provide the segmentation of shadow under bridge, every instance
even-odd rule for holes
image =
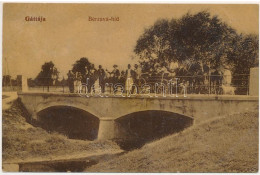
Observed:
[[[120,145],[122,149],[129,150],[139,148],[143,146],[147,142],[158,139],[171,134],[179,132],[192,125],[193,123],[193,118],[175,113],[166,111],[152,110],[144,111],[132,113],[121,117],[115,120],[115,133],[116,137],[115,141]]]
[[[38,113],[38,123],[41,127],[49,132],[57,132],[67,136],[69,138],[74,139],[89,140],[93,140],[97,139],[99,127],[99,118],[81,109],[75,108],[76,107],[64,106],[53,106],[45,109],[39,112]]]

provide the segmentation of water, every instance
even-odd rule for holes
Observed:
[[[115,138],[112,140],[117,143],[125,152],[140,148],[147,143],[174,133],[178,133],[193,124],[193,119],[189,117],[169,112],[161,111],[152,111],[145,111],[133,113],[119,118],[115,120]],[[50,107],[38,113],[39,118],[38,125],[47,130],[61,133],[68,136],[70,138],[84,140],[96,140],[97,138],[99,126],[99,119],[85,111],[70,107],[64,107],[60,106],[58,107]],[[78,172],[87,171],[88,167],[97,164],[101,161],[108,160],[115,156],[119,156],[117,153],[112,155],[103,155],[98,157],[76,160],[67,160],[53,161],[37,162],[23,163],[19,164],[19,171],[26,172]]]
[[[93,165],[97,164],[101,162],[121,155],[127,153],[125,152],[121,152],[117,153],[113,153],[100,155],[83,158],[75,159],[63,160],[43,161],[33,162],[19,163],[19,172],[87,172],[89,167]]]

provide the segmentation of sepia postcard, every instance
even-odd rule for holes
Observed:
[[[254,173],[259,172],[259,4],[167,4],[65,3],[3,3],[2,96],[2,172],[50,172],[137,173]]]

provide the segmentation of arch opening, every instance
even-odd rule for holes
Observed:
[[[99,119],[95,116],[81,109],[75,108],[76,107],[64,106],[52,106],[54,107],[49,107],[37,113],[38,117],[38,122],[37,120],[38,125],[49,132],[57,132],[67,136],[68,138],[73,139],[89,140],[93,140],[97,139],[99,126]]]
[[[163,137],[171,134],[179,132],[192,125],[193,123],[193,118],[178,114],[170,112],[164,111],[151,110],[147,111],[136,112],[119,118],[115,120],[115,129],[116,137],[115,141],[120,145],[122,149],[130,150],[142,147],[146,143]]]

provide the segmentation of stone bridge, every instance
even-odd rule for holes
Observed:
[[[38,114],[42,111],[54,107],[71,107],[85,111],[99,119],[99,124],[97,138],[100,139],[109,139],[116,138],[119,134],[116,128],[116,120],[135,113],[149,111],[163,111],[186,117],[192,120],[194,125],[213,118],[228,114],[250,111],[258,109],[258,97],[248,96],[222,96],[200,95],[191,95],[187,97],[159,97],[155,98],[145,97],[95,97],[82,97],[77,94],[42,93],[20,92],[18,95],[25,107],[31,115],[33,119],[37,120],[39,119]]]

